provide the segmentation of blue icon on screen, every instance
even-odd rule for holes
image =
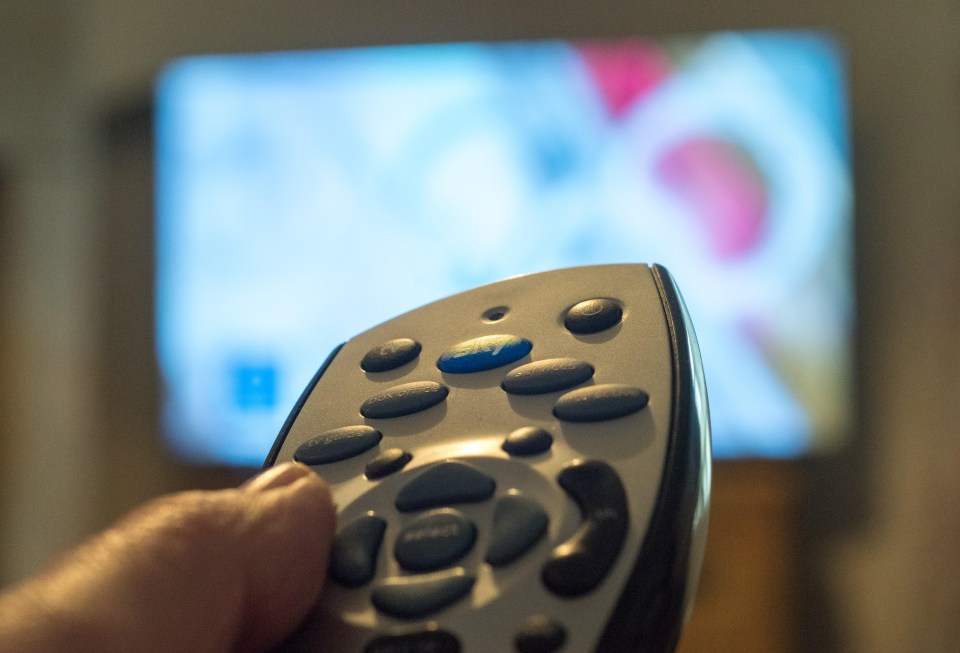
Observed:
[[[278,404],[278,375],[276,367],[270,364],[255,364],[239,362],[233,365],[231,371],[234,404],[242,410],[272,410]]]

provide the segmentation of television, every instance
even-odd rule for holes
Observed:
[[[195,462],[248,466],[261,464],[291,407],[332,348],[357,333],[403,312],[453,293],[514,275],[570,266],[622,262],[658,262],[672,271],[684,295],[700,341],[709,392],[716,457],[790,458],[832,450],[850,433],[852,420],[853,197],[843,44],[826,32],[787,30],[605,39],[446,43],[285,52],[188,56],[169,62],[157,80],[155,99],[156,203],[156,348],[161,379],[164,438],[178,455]]]

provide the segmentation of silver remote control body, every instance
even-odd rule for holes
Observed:
[[[508,653],[673,651],[694,596],[703,554],[708,513],[711,455],[706,390],[694,332],[674,280],[662,266],[627,264],[572,268],[512,278],[446,298],[397,317],[349,340],[329,356],[291,413],[268,458],[267,466],[295,459],[312,466],[330,483],[338,509],[338,531],[331,557],[331,575],[318,613],[288,645],[288,650],[355,653]]]

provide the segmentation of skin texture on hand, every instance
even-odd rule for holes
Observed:
[[[335,512],[327,485],[306,466],[289,463],[267,471],[238,489],[188,492],[163,497],[141,507],[114,526],[64,556],[45,572],[0,596],[0,651],[7,653],[89,652],[186,653],[240,653],[269,651],[292,633],[316,605],[325,580],[330,546],[335,529]]]

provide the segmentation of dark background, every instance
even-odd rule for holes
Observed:
[[[214,2],[207,0],[137,3],[118,0],[8,0],[0,5],[0,584],[13,583],[145,498],[181,487],[234,484],[246,472],[185,467],[168,458],[156,436],[157,385],[152,342],[152,238],[149,103],[151,78],[167,58],[183,54],[433,41],[642,35],[727,29],[795,27],[830,28],[849,51],[856,190],[857,365],[858,425],[846,449],[831,456],[791,463],[744,461],[718,465],[710,545],[700,601],[684,644],[688,650],[960,651],[960,478],[960,420],[960,3],[931,0],[866,2],[723,0],[707,3],[595,1],[590,3],[436,2]]]

